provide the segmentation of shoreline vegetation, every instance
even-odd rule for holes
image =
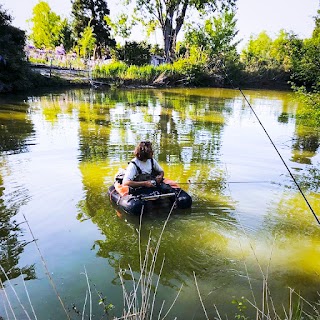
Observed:
[[[129,16],[123,17],[122,21],[112,21],[106,2],[101,3],[95,8],[86,8],[86,3],[81,0],[75,0],[72,5],[72,21],[64,20],[52,11],[47,2],[41,0],[33,9],[31,33],[27,36],[25,32],[11,25],[12,18],[1,4],[0,7],[0,93],[4,94],[43,88],[48,89],[60,87],[90,86],[96,89],[112,86],[119,87],[200,87],[226,88],[292,90],[297,93],[297,99],[307,106],[302,108],[301,117],[314,118],[314,123],[319,126],[320,92],[320,9],[314,18],[315,25],[311,38],[301,39],[293,33],[282,29],[274,40],[264,30],[256,36],[252,36],[240,53],[237,49],[239,42],[235,40],[237,34],[235,1],[227,0],[227,6],[221,8],[215,13],[208,14],[197,26],[186,26],[184,38],[180,43],[176,39],[169,41],[167,28],[171,27],[176,37],[184,22],[182,18],[180,27],[175,29],[173,25],[166,24],[162,26],[164,33],[164,48],[146,42],[126,41],[130,35]],[[98,10],[90,15],[104,17],[93,21],[85,14],[89,10]],[[126,42],[122,45],[115,41],[115,35],[121,36]],[[140,5],[144,7],[147,2],[141,1]],[[179,12],[179,0],[175,9]]]
[[[108,64],[102,65],[92,68],[86,68],[85,65],[79,68],[71,65],[67,67],[56,65],[33,62],[27,64],[27,75],[25,79],[19,83],[0,83],[0,94],[7,94],[28,91],[38,88],[54,89],[58,87],[91,87],[95,89],[110,87],[142,87],[163,88],[186,87],[236,88],[249,89],[292,90],[289,80],[289,75],[283,74],[269,77],[257,74],[249,74],[243,71],[238,72],[237,79],[232,79],[221,67],[219,70],[209,71],[203,66],[189,64],[188,61],[179,61],[179,64],[168,64],[157,66],[147,65],[143,66],[127,65],[122,62],[115,61]]]

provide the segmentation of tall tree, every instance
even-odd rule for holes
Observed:
[[[146,22],[157,21],[161,29],[163,38],[165,55],[167,62],[173,61],[175,57],[175,49],[178,35],[183,25],[184,25],[187,14],[193,10],[197,10],[200,12],[204,12],[209,13],[216,10],[219,4],[223,7],[231,5],[232,7],[236,2],[236,0],[136,0],[136,6],[135,11],[137,15],[141,15]],[[126,1],[130,2],[133,0],[128,0]]]
[[[53,48],[60,45],[61,41],[63,38],[63,29],[65,28],[66,22],[61,20],[60,16],[53,12],[50,7],[48,3],[44,1],[40,1],[33,9],[33,14],[31,19],[32,25],[33,23],[32,30],[30,37],[33,42],[35,46],[39,48],[43,46],[47,48]]]
[[[221,55],[225,56],[231,53],[234,55],[236,54],[236,47],[240,41],[236,41],[235,38],[238,33],[236,26],[235,11],[226,10],[217,16],[213,16],[213,17],[205,21],[204,26],[200,25],[196,27],[192,26],[189,26],[188,31],[185,36],[185,41],[188,46],[195,46],[198,48],[202,48],[208,52],[209,56],[214,56]]]
[[[11,25],[12,18],[0,4],[0,92],[22,89],[24,86],[28,85],[28,80],[30,71],[25,59],[24,47],[25,45],[25,32]]]
[[[281,29],[277,37],[273,42],[271,47],[270,56],[273,60],[276,67],[285,71],[286,72],[291,72],[293,67],[293,62],[297,59],[301,60],[301,55],[303,44],[303,40],[299,39],[293,32],[287,32]]]
[[[251,36],[249,41],[246,46],[241,53],[241,57],[246,66],[253,70],[257,70],[262,67],[271,66],[271,51],[273,42],[270,36],[265,32],[267,31],[263,31],[255,37]]]
[[[90,23],[93,29],[93,33],[95,34],[97,48],[96,52],[99,57],[101,57],[105,50],[109,47],[115,46],[115,40],[110,37],[110,29],[104,17],[109,15],[110,11],[105,0],[73,0],[72,3],[73,29],[74,27],[75,37],[77,41],[81,38],[81,35]]]
[[[305,39],[301,42],[300,51],[295,51],[292,57],[292,68],[291,79],[295,85],[299,87],[303,87],[309,91],[313,91],[318,92],[320,91],[320,11],[319,9],[315,18],[315,27],[312,34],[312,38]]]

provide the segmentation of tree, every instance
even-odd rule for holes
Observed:
[[[31,21],[33,24],[32,31],[30,37],[36,47],[41,48],[39,47],[53,48],[61,44],[61,42],[63,39],[63,31],[67,22],[61,20],[60,16],[53,12],[52,11],[48,3],[44,1],[40,1],[33,9],[33,15]]]
[[[82,54],[84,58],[89,58],[94,49],[96,41],[95,34],[94,36],[93,29],[89,24],[84,30],[82,34],[82,37],[78,40],[81,50],[81,54]]]
[[[25,57],[24,49],[25,43],[25,32],[11,25],[11,16],[3,9],[0,3],[0,92],[5,91],[9,91],[21,88],[28,84],[29,70]]]
[[[69,23],[67,19],[64,19],[61,25],[60,44],[63,44],[64,47],[67,53],[69,51],[73,48],[74,44],[74,39],[73,37],[71,25]]]
[[[303,41],[297,38],[295,34],[291,32],[287,32],[281,29],[276,39],[272,43],[270,51],[270,57],[274,62],[275,65],[278,64],[277,67],[288,73],[292,71],[294,59],[299,58],[300,59],[301,50],[303,45]]]
[[[150,50],[151,50],[151,46],[145,42],[143,42],[139,43],[134,41],[130,42],[126,41],[124,46],[117,48],[114,52],[115,57],[117,60],[121,60],[125,62],[125,63],[129,65],[133,65],[142,66],[147,64],[150,63],[150,59],[151,55]]]
[[[100,58],[102,55],[109,47],[115,47],[115,40],[110,37],[110,28],[106,22],[105,17],[110,14],[107,4],[106,0],[73,0],[72,3],[73,28],[75,35],[76,42],[81,38],[81,35],[90,23],[91,26],[95,35],[97,48],[96,53]]]
[[[187,14],[193,10],[197,10],[200,12],[204,12],[209,13],[216,10],[220,3],[222,7],[235,4],[236,0],[136,0],[136,6],[135,10],[136,14],[142,16],[142,18],[146,23],[156,21],[160,26],[162,33],[164,45],[164,50],[167,63],[175,59],[175,52],[177,37],[183,25],[184,25]]]
[[[270,65],[271,54],[272,42],[273,42],[270,36],[265,32],[267,31],[263,31],[255,37],[251,36],[249,42],[243,50],[241,54],[242,60],[246,66],[252,69],[256,70],[264,66]]]
[[[212,17],[204,21],[204,25],[193,26],[189,26],[185,36],[185,40],[180,47],[180,53],[187,57],[196,63],[201,63],[212,73],[217,75],[220,74],[220,77],[225,78],[225,70],[234,79],[239,73],[240,66],[239,59],[239,55],[237,52],[237,46],[240,41],[235,40],[238,33],[236,27],[235,10],[224,10],[221,14]]]
[[[112,29],[115,36],[119,36],[125,39],[129,38],[131,34],[132,29],[135,24],[135,22],[130,20],[127,14],[121,13],[123,14],[118,15],[114,21],[108,16],[105,16],[104,18],[106,22],[111,28]]]
[[[199,49],[200,48],[207,51],[210,56],[226,56],[231,53],[236,55],[236,47],[240,41],[235,41],[235,38],[238,33],[238,30],[236,30],[236,25],[235,12],[233,11],[226,10],[219,15],[215,16],[205,21],[204,26],[193,27],[189,26],[189,29],[185,37],[187,46],[195,46]]]
[[[306,89],[319,92],[320,88],[320,11],[319,9],[315,18],[315,27],[312,34],[312,37],[303,41],[302,50],[301,48],[300,52],[293,57],[293,64],[292,79],[295,84],[299,86],[304,86]]]

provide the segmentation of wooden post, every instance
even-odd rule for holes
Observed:
[[[49,76],[51,79],[52,69],[52,57],[50,60],[50,71]]]

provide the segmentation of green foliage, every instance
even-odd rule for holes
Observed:
[[[313,32],[312,38],[303,40],[297,38],[295,34],[281,30],[275,40],[272,40],[266,32],[261,32],[256,38],[252,37],[244,49],[241,54],[241,60],[247,73],[252,79],[274,81],[282,80],[287,82],[290,78],[295,87],[299,87],[304,86],[307,90],[317,92],[320,87],[320,25],[319,10],[318,15],[315,19],[315,28]]]
[[[93,72],[93,75],[98,78],[116,79],[120,79],[125,77],[126,69],[127,71],[128,67],[125,63],[116,61],[112,63],[96,67]]]
[[[179,84],[201,85],[208,77],[204,72],[201,65],[190,63],[190,61],[186,59],[181,59],[172,64],[163,64],[157,67],[150,65],[141,66],[131,65],[129,66],[122,62],[115,62],[105,65],[96,67],[93,73],[95,77],[111,79],[115,81],[134,81],[140,84],[151,84],[155,79],[161,75],[165,75],[169,82]]]
[[[239,56],[236,49],[239,41],[235,41],[235,38],[238,33],[236,26],[235,11],[225,10],[220,14],[209,19],[204,22],[204,26],[189,26],[186,36],[185,42],[179,47],[179,54],[186,56],[195,64],[203,64],[208,70],[217,75],[218,74],[221,78],[225,78],[225,71],[233,79],[235,80],[241,68],[239,60]]]
[[[33,9],[33,15],[31,19],[32,25],[32,31],[30,35],[30,38],[33,42],[35,46],[39,48],[43,47],[52,49],[60,44],[66,34],[67,29],[67,22],[61,20],[60,16],[51,11],[51,9],[48,3],[44,1],[40,1]]]
[[[276,39],[272,43],[270,52],[270,56],[273,60],[276,67],[285,71],[286,72],[291,72],[293,67],[293,62],[296,57],[300,55],[303,43],[302,40],[298,39],[296,35],[291,32],[289,33],[284,30],[280,30],[280,31]]]
[[[241,54],[241,62],[245,67],[245,71],[252,81],[264,82],[268,82],[272,83],[281,81],[282,83],[286,83],[289,79],[292,68],[293,70],[294,60],[301,50],[302,42],[294,34],[286,32],[282,29],[275,40],[272,40],[270,36],[264,31],[257,36],[251,38],[247,45],[243,50]]]
[[[104,310],[104,311],[107,315],[108,313],[109,312],[115,308],[115,307],[112,303],[108,303],[106,297],[104,297],[100,294],[99,293],[100,298],[99,301],[99,305],[103,306]]]
[[[133,65],[129,66],[122,62],[113,62],[113,63],[101,66],[96,68],[94,72],[95,77],[102,78],[109,78],[115,80],[128,80],[132,81],[132,80],[136,81],[140,83],[150,83],[156,76],[160,74],[160,70],[156,67],[150,65],[144,66],[140,66]]]
[[[73,38],[71,25],[69,23],[67,19],[64,19],[61,24],[61,30],[60,39],[60,43],[62,43],[66,51],[67,52],[68,52],[73,48],[74,44],[74,38]]]
[[[22,89],[30,85],[29,80],[30,71],[26,62],[24,53],[25,39],[25,32],[11,25],[11,16],[0,6],[0,57],[1,55],[0,64],[0,92]]]
[[[115,47],[115,40],[110,37],[110,27],[105,20],[105,16],[109,16],[110,12],[108,8],[106,0],[73,0],[72,3],[73,28],[76,41],[80,39],[85,29],[89,24],[93,27],[93,31],[95,35],[97,48],[96,53],[98,57],[102,57],[102,55],[108,52],[108,47]]]
[[[174,62],[172,66],[172,70],[178,75],[181,76],[185,83],[201,84],[202,80],[206,78],[203,65],[198,63],[195,63],[188,59],[180,59],[175,62]]]
[[[140,66],[145,65],[150,63],[151,54],[150,53],[151,46],[145,42],[138,43],[138,42],[133,41],[131,42],[126,42],[125,45],[114,50],[113,55],[116,60],[120,60],[125,62],[126,64],[131,65],[135,65]]]
[[[177,38],[185,22],[185,19],[192,10],[196,10],[209,13],[216,10],[220,3],[222,7],[236,4],[234,0],[221,0],[217,1],[211,0],[192,0],[188,1],[178,0],[172,0],[168,1],[162,0],[138,0],[134,2],[136,3],[135,12],[140,20],[144,20],[144,25],[156,26],[160,26],[163,37],[164,51],[167,62],[171,62],[175,60],[175,51]],[[131,3],[131,0],[127,1]]]
[[[158,55],[163,57],[164,56],[164,52],[163,48],[159,48],[161,47],[157,44],[156,44],[152,46],[151,45],[150,52],[153,55]]]
[[[320,127],[320,92],[308,92],[305,87],[297,87],[293,86],[294,91],[295,90],[297,97],[301,104],[297,111],[297,118],[301,123],[307,122],[309,126]]]
[[[85,58],[89,58],[91,57],[96,43],[96,39],[95,36],[93,32],[93,29],[89,24],[84,30],[82,34],[81,33],[81,37],[78,41],[78,43],[80,47],[80,51],[81,55]]]
[[[291,76],[292,88],[296,91],[298,99],[302,102],[302,106],[298,109],[297,116],[301,121],[308,120],[308,124],[319,127],[320,125],[320,11],[319,9],[315,18],[315,27],[312,34],[312,38],[304,40],[300,51],[293,56],[293,64]]]
[[[123,13],[116,17],[117,18],[113,21],[109,16],[105,16],[104,18],[106,22],[111,28],[112,29],[115,36],[120,36],[125,39],[129,38],[131,34],[132,29],[135,24],[135,21],[129,19],[128,15],[127,15]]]
[[[252,35],[248,43],[242,52],[241,57],[244,64],[249,68],[256,70],[269,65],[272,64],[271,55],[272,44],[272,40],[268,34],[263,30],[255,39]]]
[[[138,80],[143,82],[144,83],[150,83],[154,78],[157,74],[156,68],[155,67],[150,65],[144,66],[139,67],[134,65],[131,65],[127,70],[126,74],[126,78],[134,80]]]
[[[312,37],[309,39],[305,39],[302,45],[300,52],[294,56],[293,65],[292,76],[291,78],[294,84],[298,86],[304,86],[307,90],[316,92],[320,90],[320,10],[318,10],[318,14],[315,18],[315,27],[313,31]]]
[[[249,318],[245,315],[245,311],[247,310],[246,302],[246,299],[242,296],[240,300],[239,300],[234,297],[233,301],[232,299],[232,304],[236,305],[238,311],[235,315],[235,319],[242,320],[246,320]]]

